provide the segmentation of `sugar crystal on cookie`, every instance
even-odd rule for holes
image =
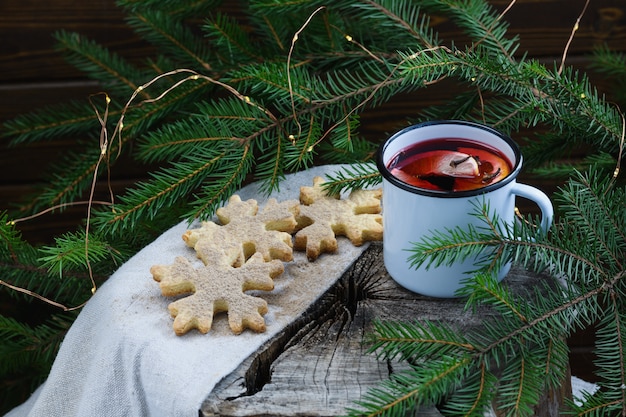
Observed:
[[[216,214],[222,225],[209,221],[203,222],[200,228],[189,230],[182,236],[186,244],[196,250],[198,256],[206,263],[217,242],[222,247],[235,247],[239,249],[239,254],[236,259],[234,265],[240,265],[256,252],[260,253],[266,261],[277,259],[284,261],[290,261],[293,257],[292,241],[291,234],[296,226],[296,216],[299,210],[299,202],[295,200],[289,200],[278,203],[275,199],[270,199],[262,211],[258,213],[258,206],[255,200],[242,201],[239,196],[233,195],[229,200],[227,205],[217,210]]]
[[[181,335],[192,329],[197,329],[202,333],[206,333],[211,329],[214,313],[227,312],[229,325],[233,333],[239,334],[246,328],[259,332],[264,332],[266,327],[263,316],[268,310],[266,301],[261,298],[246,294],[245,291],[252,290],[271,291],[274,287],[273,279],[284,272],[284,264],[278,260],[265,262],[261,254],[256,253],[240,267],[233,267],[226,257],[195,269],[185,257],[177,257],[173,265],[155,265],[150,269],[155,280],[159,282],[162,294],[168,296],[190,294],[169,304],[168,308],[174,320],[173,327],[176,334]]]
[[[294,246],[295,250],[305,250],[309,260],[315,260],[321,253],[337,251],[336,236],[345,236],[355,245],[359,246],[368,241],[381,240],[383,231],[380,200],[382,196],[382,190],[355,190],[345,199],[340,199],[340,195],[327,195],[323,187],[324,179],[315,176],[312,187],[301,187],[300,197],[301,205],[298,220],[300,230],[295,235]]]

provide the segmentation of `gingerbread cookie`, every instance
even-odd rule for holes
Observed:
[[[257,214],[258,206],[255,200],[242,201],[239,196],[233,195],[226,206],[218,209],[216,214],[222,226],[210,221],[202,222],[200,229],[189,230],[182,236],[187,245],[195,249],[199,258],[206,264],[216,253],[238,251],[233,266],[241,265],[256,252],[261,253],[264,260],[278,259],[284,261],[290,261],[293,257],[292,241],[291,234],[297,226],[296,217],[299,211],[299,202],[295,200],[290,200],[279,203],[274,199],[269,200],[261,213]]]
[[[271,291],[274,287],[273,279],[284,272],[284,264],[278,260],[265,262],[261,253],[256,253],[239,267],[232,267],[232,259],[222,258],[196,269],[186,258],[177,257],[173,265],[155,265],[150,270],[154,279],[160,283],[161,292],[165,296],[191,294],[169,304],[168,308],[174,320],[173,327],[176,334],[181,335],[194,328],[206,334],[211,329],[214,313],[227,312],[229,325],[234,334],[239,334],[246,328],[259,332],[265,331],[266,327],[263,315],[268,312],[267,301],[244,293],[249,290]]]
[[[336,236],[346,236],[354,245],[359,246],[368,241],[382,240],[383,230],[382,226],[381,205],[382,190],[354,190],[347,199],[340,199],[340,195],[327,195],[323,187],[324,179],[315,176],[312,187],[301,187],[300,192],[300,213],[297,217],[299,229],[295,235],[294,246],[296,250],[306,251],[307,258],[311,261],[317,259],[321,253],[337,251],[337,243]]]

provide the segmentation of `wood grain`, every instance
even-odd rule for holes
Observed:
[[[116,7],[113,0],[86,1],[72,0],[57,0],[46,2],[34,0],[4,0],[0,6],[0,37],[3,41],[0,50],[0,77],[3,81],[38,82],[54,80],[70,80],[76,78],[82,78],[82,74],[66,63],[62,56],[55,48],[53,33],[59,30],[76,31],[117,51],[128,57],[139,57],[146,56],[153,51],[137,38],[126,24],[122,10]]]
[[[66,63],[55,49],[52,34],[60,29],[78,32],[105,45],[130,60],[138,61],[153,54],[154,49],[137,37],[126,24],[124,11],[116,6],[114,0],[85,1],[73,0],[36,1],[5,0],[0,5],[0,37],[3,41],[0,45],[0,79],[4,81],[29,81],[60,80],[81,77],[80,73]],[[585,0],[519,0],[504,17],[510,25],[509,34],[519,35],[521,40],[521,52],[529,51],[532,56],[561,56],[573,27],[585,4]],[[593,46],[606,41],[611,47],[623,49],[626,32],[626,6],[618,0],[594,0],[585,14],[570,49],[572,55],[588,52]],[[462,42],[464,38],[460,33],[459,29],[450,24],[447,18],[440,16],[432,20],[433,27],[440,31],[442,40]],[[509,4],[510,0],[491,0],[492,4],[503,12]],[[225,2],[224,6],[229,12],[238,11],[237,2]]]
[[[345,414],[346,407],[353,406],[366,392],[388,378],[390,374],[406,368],[406,364],[395,361],[380,360],[373,354],[366,353],[368,348],[367,335],[371,333],[373,320],[393,320],[442,322],[462,331],[479,328],[486,321],[494,318],[494,312],[484,307],[473,313],[464,309],[464,299],[436,299],[420,296],[399,287],[387,274],[382,263],[382,244],[376,243],[371,245],[328,293],[290,326],[263,347],[216,387],[203,404],[202,411],[205,416],[332,416]],[[571,387],[566,380],[561,390],[547,393],[535,410],[537,416],[556,417],[564,397],[571,396]],[[521,294],[548,277],[531,274],[521,269],[514,269],[505,280],[514,292]],[[421,417],[441,416],[435,406],[422,408],[415,415]]]

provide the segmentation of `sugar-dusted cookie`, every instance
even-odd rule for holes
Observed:
[[[182,236],[187,245],[195,249],[199,258],[206,264],[215,255],[216,251],[227,251],[238,250],[239,254],[235,259],[234,266],[242,265],[245,261],[255,253],[260,253],[266,261],[277,259],[284,261],[289,261],[293,258],[292,241],[291,234],[297,226],[296,217],[299,211],[299,202],[295,200],[289,200],[278,203],[275,199],[269,199],[262,211],[258,213],[258,206],[255,200],[242,201],[238,195],[233,195],[226,206],[218,209],[216,213],[221,225],[208,221],[202,223],[200,228],[189,230]]]
[[[382,240],[383,230],[382,226],[381,205],[382,190],[355,190],[345,199],[340,199],[340,195],[327,195],[323,187],[324,179],[315,176],[312,187],[304,186],[300,188],[300,213],[297,217],[299,229],[295,235],[294,246],[296,250],[305,251],[309,260],[315,260],[321,253],[337,251],[337,243],[336,236],[346,236],[354,245],[359,246],[366,241]]]
[[[259,332],[265,331],[266,327],[263,315],[268,312],[267,301],[244,293],[249,290],[258,290],[271,291],[274,287],[273,279],[284,272],[284,264],[278,260],[265,262],[261,253],[256,253],[239,267],[232,267],[232,260],[224,257],[195,269],[185,257],[177,257],[173,265],[155,265],[150,270],[154,279],[160,283],[161,292],[165,296],[191,294],[169,304],[168,308],[174,320],[173,327],[176,334],[181,335],[194,328],[205,334],[211,329],[214,313],[227,312],[229,325],[233,333],[239,334],[246,328]]]

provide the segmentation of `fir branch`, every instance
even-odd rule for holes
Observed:
[[[418,268],[424,265],[427,269],[432,266],[451,265],[458,262],[462,262],[471,257],[477,258],[475,273],[480,270],[489,273],[496,273],[502,265],[510,260],[510,251],[504,249],[511,249],[506,244],[516,245],[517,240],[511,236],[511,232],[499,219],[496,213],[492,212],[486,202],[473,201],[474,211],[470,214],[479,219],[480,223],[476,225],[458,226],[453,229],[433,231],[430,235],[423,236],[419,242],[412,243],[412,247],[406,249],[410,254],[407,259],[411,267]],[[527,243],[523,241],[520,245]]]
[[[316,154],[316,145],[318,138],[322,136],[321,128],[315,119],[312,113],[309,118],[308,123],[301,121],[299,127],[300,133],[297,139],[293,134],[288,137],[292,146],[287,146],[285,152],[285,167],[287,171],[293,171],[297,172],[313,165]]]
[[[492,405],[493,395],[496,391],[498,382],[497,376],[490,372],[487,365],[483,362],[479,362],[479,371],[469,375],[463,382],[463,384],[448,396],[444,405],[439,407],[444,415],[483,416],[484,410],[489,409]]]
[[[238,143],[250,142],[251,138],[241,138],[242,135],[246,135],[250,132],[256,132],[264,128],[268,122],[264,113],[236,98],[230,98],[212,102],[204,102],[198,105],[197,111],[188,117],[165,125],[144,135],[138,143],[139,156],[146,162],[171,161],[195,152],[197,148],[212,148],[219,146],[219,142],[234,141]]]
[[[14,319],[0,316],[0,355],[5,358],[9,356],[14,360],[5,361],[1,364],[9,367],[0,368],[0,375],[18,371],[21,368],[29,365],[33,360],[43,367],[39,370],[44,372],[48,370],[45,365],[54,357],[65,333],[69,327],[72,317],[68,315],[58,315],[51,320],[34,327],[23,324]],[[40,377],[46,375],[42,373]]]
[[[10,290],[9,294],[16,297],[25,295],[27,300],[38,299],[47,303],[63,308],[62,302],[67,301],[70,305],[75,305],[78,299],[84,299],[84,288],[77,284],[82,280],[74,275],[62,281],[49,273],[46,268],[42,267],[38,259],[39,255],[39,250],[23,240],[17,230],[15,221],[9,221],[7,215],[3,214],[0,218],[0,278],[0,287]],[[62,300],[58,302],[52,300]]]
[[[374,333],[370,336],[368,352],[372,353],[376,352],[385,359],[392,360],[402,359],[413,363],[420,360],[450,356],[466,355],[477,352],[480,348],[476,343],[444,324],[437,324],[427,321],[422,323],[418,322],[386,321],[374,320]]]
[[[191,203],[191,208],[185,217],[191,219],[196,219],[205,220],[212,215],[219,205],[223,203],[233,194],[236,189],[240,187],[250,171],[253,169],[253,154],[250,147],[246,145],[241,149],[241,153],[236,164],[224,164],[216,173],[214,180],[203,189],[196,200]]]
[[[43,382],[48,373],[65,334],[71,323],[75,319],[75,315],[64,314],[55,316],[41,324],[36,326],[28,326],[12,318],[0,316],[0,355],[3,359],[0,363],[0,375],[2,382],[0,392],[0,402],[4,405],[18,405],[19,399],[23,397],[23,392],[26,387],[28,393],[32,392],[39,384]],[[29,376],[25,382],[22,376],[26,370]]]
[[[588,239],[581,240],[581,230],[580,225],[574,226],[564,222],[557,226],[558,232],[547,237],[536,233],[535,222],[530,219],[523,223],[515,224],[512,230],[507,230],[489,210],[486,206],[477,206],[473,214],[483,221],[483,225],[470,225],[443,231],[435,231],[414,244],[409,250],[411,254],[408,259],[412,267],[448,265],[473,257],[477,257],[475,273],[481,271],[489,274],[497,272],[501,266],[510,261],[532,268],[540,272],[546,268],[545,259],[551,259],[552,274],[567,276],[574,282],[591,282],[602,283],[609,275],[602,265],[598,263],[593,248],[589,252]]]
[[[250,5],[252,14],[260,12],[265,12],[265,14],[277,15],[284,18],[285,14],[293,16],[296,15],[309,15],[314,10],[326,4],[323,0],[292,0],[285,2],[270,0],[259,0],[254,2]]]
[[[72,33],[64,31],[60,31],[55,34],[60,49],[67,51],[67,59],[75,66],[88,75],[104,84],[111,92],[115,91],[115,95],[123,96],[135,91],[140,84],[136,81],[145,78],[143,74],[116,54],[110,52],[96,43],[76,33]]]
[[[0,136],[10,138],[12,146],[42,140],[47,140],[82,134],[82,132],[98,129],[97,119],[93,112],[93,110],[89,104],[76,101],[72,101],[36,110],[19,116],[3,123]]]
[[[49,207],[58,207],[62,209],[65,205],[83,196],[85,191],[89,188],[93,176],[98,174],[95,172],[100,152],[94,139],[94,145],[91,147],[85,146],[82,153],[72,152],[68,152],[61,160],[51,166],[54,173],[51,177],[49,183],[40,191],[38,195],[30,199],[27,204],[23,205],[22,211],[33,212]]]
[[[599,391],[594,394],[584,393],[582,397],[583,403],[578,405],[571,401],[566,401],[571,410],[570,414],[579,417],[599,417],[615,415],[619,415],[621,411],[621,405],[619,401],[608,398],[604,392]]]
[[[8,213],[3,211],[4,212],[0,212],[0,255],[3,262],[10,263],[18,263],[29,253],[34,251],[31,246],[21,239],[21,234],[16,227],[16,223],[14,220],[10,220]]]
[[[530,348],[522,348],[514,360],[509,361],[500,378],[498,386],[498,409],[504,412],[505,416],[533,415],[534,406],[538,404],[540,396],[544,390],[542,366],[541,365],[541,359],[536,357]]]
[[[505,60],[500,57],[493,59],[489,50],[479,47],[473,50],[453,51],[444,48],[405,55],[403,61],[399,66],[403,76],[426,82],[446,76],[452,76],[475,84],[483,90],[508,95],[515,99],[513,103],[529,103],[522,105],[521,109],[535,109],[545,112],[542,122],[551,123],[560,131],[575,132],[577,137],[586,136],[593,139],[594,143],[605,149],[615,150],[618,146],[622,128],[621,117],[616,110],[603,101],[590,87],[587,78],[583,78],[579,83],[572,72],[568,70],[560,74],[555,71],[549,71],[536,63],[527,64],[523,61],[516,63]],[[525,117],[529,112],[515,108],[511,108],[508,115],[500,119],[496,126],[512,117]],[[528,70],[528,75],[533,74],[533,79],[525,75]]]
[[[563,160],[553,160],[548,155],[547,160],[549,161],[531,170],[532,174],[540,178],[561,178],[565,180],[571,177],[572,173],[588,171],[593,167],[592,169],[607,175],[613,172],[617,162],[612,155],[601,151],[596,154],[586,155],[583,159],[570,158]],[[545,153],[552,152],[548,148]]]
[[[586,234],[586,244],[593,247],[593,252],[587,255],[612,273],[625,269],[624,258],[626,251],[626,231],[624,222],[626,218],[626,207],[623,203],[626,199],[623,189],[615,189],[610,177],[598,178],[597,173],[591,173],[587,175],[578,174],[578,180],[568,182],[566,186],[562,188],[557,198],[569,221],[575,223]]]
[[[255,147],[258,153],[256,160],[255,175],[258,179],[264,180],[261,187],[261,191],[267,194],[279,189],[279,184],[284,178],[284,167],[285,149],[287,145],[285,140],[281,137],[275,138],[273,132],[267,132],[255,142],[258,144]]]
[[[178,113],[186,113],[197,104],[197,100],[205,94],[210,94],[213,86],[212,81],[197,78],[192,75],[179,80],[172,80],[171,84],[163,86],[155,92],[155,98],[141,101],[134,105],[128,102],[122,112],[109,112],[109,118],[113,120],[123,120],[123,126],[124,138],[119,131],[121,142],[118,146],[122,149],[124,144],[128,143],[145,132],[160,125],[163,121],[167,121],[169,117]],[[156,78],[163,78],[164,74],[174,75],[175,72],[188,73],[193,71],[180,70],[169,73],[164,73]],[[119,152],[113,143],[112,151]],[[146,90],[144,86],[140,91]]]
[[[482,117],[484,110],[477,116],[472,116],[477,106],[480,102],[480,94],[475,90],[466,92],[462,91],[457,96],[453,97],[441,104],[433,104],[420,113],[419,121],[434,120],[462,120]]]
[[[173,58],[179,62],[178,67],[186,67],[195,68],[199,70],[212,71],[213,69],[210,60],[210,55],[205,43],[197,40],[188,27],[185,26],[178,18],[174,18],[167,13],[156,9],[145,9],[140,12],[135,13],[128,18],[129,25],[134,28],[136,32],[147,40],[163,50],[170,53]]]
[[[600,366],[608,372],[602,376],[616,386],[622,387],[624,376],[623,367],[614,367],[616,363],[622,364],[622,319],[616,306],[611,310],[616,313],[607,315],[599,306],[614,304],[623,291],[626,272],[621,265],[624,254],[624,198],[614,198],[613,191],[621,195],[622,189],[614,190],[614,182],[609,179],[581,175],[576,179],[571,179],[560,200],[568,215],[553,231],[552,236],[540,235],[530,240],[534,222],[523,222],[509,231],[496,226],[498,220],[484,207],[477,206],[476,215],[485,219],[485,226],[476,226],[465,229],[448,230],[423,239],[424,245],[416,244],[414,249],[425,257],[413,256],[417,264],[428,263],[439,264],[481,254],[488,247],[508,246],[511,254],[502,258],[524,265],[544,269],[547,262],[538,262],[532,259],[549,259],[552,271],[556,276],[567,276],[567,302],[561,293],[550,295],[553,291],[537,291],[530,305],[526,297],[518,299],[497,283],[492,272],[479,274],[469,280],[462,293],[468,297],[468,306],[487,305],[499,312],[498,320],[486,323],[480,333],[486,342],[476,353],[476,360],[506,362],[498,389],[498,403],[509,413],[527,415],[546,386],[536,383],[547,380],[554,388],[563,375],[563,364],[567,359],[567,350],[553,341],[567,337],[574,328],[582,328],[601,319]],[[491,262],[477,263],[477,270],[491,271]],[[411,352],[427,352],[424,348],[411,347]],[[616,398],[611,405],[624,404],[623,398]],[[594,234],[592,239],[582,238],[592,230]],[[413,361],[426,359],[420,355],[411,357]],[[519,250],[525,245],[532,247],[533,251]],[[617,389],[610,391],[617,395],[624,390]]]
[[[53,165],[52,181],[35,197],[29,199],[29,203],[21,209],[27,211],[36,211],[43,207],[62,206],[82,196],[84,192],[91,184],[93,177],[101,174],[104,170],[96,172],[102,150],[92,141],[93,146],[88,146],[80,153],[67,153],[61,162]],[[141,102],[138,106],[130,108],[132,110],[127,114],[123,111],[108,111],[109,118],[118,117],[120,121],[124,115],[126,122],[123,125],[123,136],[121,127],[116,139],[109,142],[106,154],[106,162],[109,169],[128,144],[135,140],[135,135],[157,123],[171,113],[193,101],[199,93],[206,89],[211,83],[203,81],[196,83],[192,88],[178,87],[174,93],[168,94],[155,101]],[[93,109],[92,109],[94,123],[97,119]],[[106,123],[102,128],[107,129]]]
[[[41,254],[39,259],[42,268],[47,268],[50,273],[55,274],[62,278],[64,271],[70,271],[74,270],[83,271],[87,271],[88,267],[87,260],[94,264],[99,264],[105,259],[110,259],[117,264],[121,261],[120,252],[111,247],[109,243],[91,235],[88,240],[84,231],[73,233],[68,233],[56,238],[54,246],[45,246],[40,249]]]
[[[420,13],[420,8],[408,3],[391,0],[376,2],[367,0],[355,5],[350,5],[350,10],[357,13],[356,17],[366,22],[371,21],[377,22],[375,27],[378,28],[380,39],[388,40],[390,43],[394,43],[410,45],[415,44],[421,45],[425,48],[433,48],[438,44],[438,40],[434,32],[431,27],[428,15]]]
[[[410,410],[415,410],[421,405],[433,405],[427,399],[434,399],[434,404],[444,397],[445,393],[454,391],[460,384],[472,363],[469,357],[454,358],[445,357],[430,360],[429,366],[414,366],[409,370],[392,374],[389,380],[382,383],[380,387],[368,391],[357,404],[361,408],[352,408],[348,410],[348,416],[368,416],[403,415]]]
[[[284,63],[266,63],[262,64],[249,66],[243,66],[238,70],[233,71],[232,76],[235,81],[252,94],[264,96],[264,101],[275,102],[277,106],[286,107],[294,100],[298,103],[309,105],[311,101],[311,93],[316,90],[316,86],[324,91],[326,90],[324,84],[314,79],[311,75],[305,68],[297,67],[291,68],[288,76]],[[290,76],[293,81],[291,86],[287,83]]]
[[[468,354],[474,367],[468,368],[463,380],[456,380],[463,393],[462,398],[481,398],[481,403],[488,405],[495,396],[499,408],[515,415],[529,415],[541,392],[558,387],[564,378],[568,354],[559,325],[564,319],[569,320],[573,310],[582,305],[581,300],[576,300],[566,309],[570,312],[566,314],[556,310],[543,312],[521,327],[517,318],[513,316],[500,315],[485,323],[481,330],[464,336],[439,324],[425,322],[417,324],[397,322],[387,322],[377,325],[372,349],[382,350],[383,357],[392,359],[398,355],[411,363],[430,363],[432,358],[453,357],[460,358]],[[446,409],[465,409],[469,402],[454,400],[456,389],[449,391],[451,397],[446,399]],[[424,403],[437,403],[440,394],[432,396],[420,391]],[[488,370],[492,366],[499,368],[497,386],[488,383],[496,377]],[[519,295],[519,306],[529,299]],[[483,409],[473,409],[474,415],[482,415]],[[477,337],[481,339],[467,343],[468,337]],[[493,388],[487,393],[483,392],[486,384]],[[417,337],[423,334],[414,332],[422,332],[427,329],[426,337]],[[497,283],[490,281],[489,287],[493,288]],[[509,301],[503,304],[510,305],[514,304]],[[486,305],[492,304],[485,298]]]
[[[375,150],[374,144],[370,141],[359,136],[353,136],[348,143],[340,136],[345,129],[333,130],[332,134],[328,140],[322,142],[318,145],[318,149],[324,163],[341,164],[353,164],[366,163],[372,160]]]
[[[357,163],[343,168],[332,174],[327,174],[327,180],[324,184],[326,192],[331,195],[335,194],[339,194],[350,190],[368,188],[381,184],[382,178],[378,170],[374,164],[370,163]]]
[[[623,315],[623,304],[614,298],[618,295],[614,293],[607,299],[606,314],[601,322],[598,326],[596,347],[594,351],[596,355],[594,363],[598,368],[597,374],[601,379],[600,386],[607,398],[615,401],[622,405],[622,413],[626,412],[626,372],[625,368],[624,355],[626,344],[626,326]]]
[[[163,207],[188,195],[199,187],[226,155],[226,151],[210,152],[204,152],[175,164],[170,168],[165,168],[153,174],[151,181],[142,182],[119,198],[119,202],[114,205],[110,210],[98,212],[94,219],[94,224],[110,234],[131,228],[145,217],[149,219],[154,218]],[[181,177],[181,172],[186,173]]]
[[[503,317],[509,317],[513,321],[518,321],[520,325],[528,323],[529,319],[526,309],[527,303],[520,300],[515,300],[509,288],[499,285],[495,280],[495,274],[480,274],[468,280],[461,294],[467,297],[467,306],[475,308],[479,305],[487,304]]]
[[[241,26],[237,19],[221,13],[219,13],[205,23],[202,27],[207,37],[214,40],[213,44],[216,50],[215,53],[219,56],[221,61],[229,64],[227,65],[236,65],[249,62],[251,60],[259,62],[264,61],[264,56],[259,55],[259,45],[252,44],[248,35]]]
[[[596,70],[612,77],[619,78],[626,76],[626,54],[612,50],[606,45],[600,45],[593,50],[593,60],[591,64],[591,67]]]
[[[500,18],[503,17],[495,11],[488,3],[480,0],[473,0],[469,1],[463,0],[452,1],[446,0],[428,0],[423,2],[423,6],[428,10],[443,13],[455,21],[474,41],[473,47],[483,45],[490,50],[496,52],[498,56],[513,61],[513,55],[519,44],[517,37],[506,38],[508,23]]]

